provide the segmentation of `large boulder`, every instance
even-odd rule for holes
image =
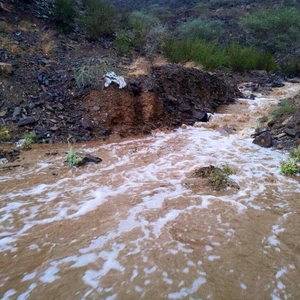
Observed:
[[[269,131],[265,131],[258,135],[257,135],[253,141],[253,143],[265,148],[272,147],[273,143],[273,141],[271,133]]]

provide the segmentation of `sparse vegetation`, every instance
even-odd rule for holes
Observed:
[[[22,145],[23,148],[29,150],[27,149],[31,149],[31,147],[36,141],[37,136],[36,135],[34,132],[29,132],[31,133],[25,133],[24,136],[24,141]]]
[[[208,177],[208,181],[211,187],[215,190],[219,190],[224,189],[228,186],[229,180],[229,176],[234,174],[234,170],[230,167],[227,165],[226,165],[222,167],[217,167],[213,169]]]
[[[6,142],[11,140],[11,136],[9,132],[9,129],[7,127],[3,126],[1,126],[0,131],[0,142]]]
[[[98,85],[101,79],[108,71],[112,71],[113,69],[109,60],[107,58],[106,60],[102,59],[95,59],[91,60],[88,60],[85,65],[74,69],[74,75],[77,86],[80,90],[88,86],[94,86],[94,87]]]
[[[77,15],[77,13],[74,7],[74,0],[55,0],[54,5],[54,15],[56,20],[57,26],[66,32],[70,31],[73,27],[74,25],[74,21]]]
[[[299,29],[300,19],[300,9],[289,6],[275,6],[270,8],[253,13],[242,20],[242,25],[251,32],[254,37],[253,42],[262,49],[272,53],[275,53],[279,51],[286,51],[297,45],[300,41],[300,33]]]
[[[74,150],[70,142],[68,140],[68,145],[69,145],[67,154],[66,158],[67,164],[68,162],[68,167],[71,169],[73,167],[79,166],[82,162],[83,161],[82,157],[78,154],[78,152]]]
[[[116,27],[114,21],[115,16],[116,18],[116,12],[113,6],[109,2],[100,0],[89,0],[85,2],[86,4],[86,13],[81,18],[81,23],[87,34],[89,38],[94,39],[94,40],[101,37],[110,36],[115,32]]]
[[[125,30],[122,30],[116,33],[115,43],[116,49],[119,55],[124,56],[125,56],[129,55],[132,48],[131,49],[131,44],[129,39],[128,34]]]
[[[223,37],[224,33],[224,25],[221,21],[217,20],[208,20],[199,18],[185,23],[179,26],[177,30],[180,38],[182,39],[193,40],[201,40],[210,41],[219,40]]]
[[[296,148],[291,150],[290,155],[291,157],[288,158],[287,161],[283,162],[281,162],[280,167],[280,173],[284,175],[288,175],[293,176],[299,173],[300,173],[300,168],[298,165],[300,162],[300,146],[299,146]]]
[[[200,40],[181,40],[171,39],[166,42],[164,49],[166,55],[172,62],[183,62],[191,60],[203,65],[205,69],[209,70],[216,69],[229,69],[237,71],[260,69],[269,71],[276,68],[275,62],[272,56],[268,53],[260,52],[248,47],[243,47],[236,44],[232,44],[227,47],[221,47],[215,42],[207,42]]]
[[[289,114],[294,112],[296,108],[295,107],[294,103],[289,99],[283,99],[279,104],[271,113],[274,119],[277,119],[286,114]]]
[[[203,167],[196,170],[195,169],[194,173],[191,175],[197,177],[207,178],[208,182],[212,189],[219,191],[218,190],[226,189],[228,187],[230,179],[229,176],[235,174],[234,170],[229,166],[225,165],[221,167],[215,167],[211,165],[211,166],[207,167]]]

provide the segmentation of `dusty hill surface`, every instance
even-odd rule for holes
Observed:
[[[77,141],[105,138],[113,133],[125,136],[151,132],[154,128],[174,128],[184,123],[191,124],[206,118],[205,112],[213,113],[220,104],[230,103],[238,96],[237,83],[244,81],[249,81],[270,85],[277,82],[277,77],[271,77],[265,72],[252,72],[232,75],[214,74],[173,64],[168,64],[164,61],[157,65],[148,62],[152,60],[144,60],[147,65],[147,72],[137,70],[134,77],[126,68],[136,57],[126,58],[118,56],[111,38],[102,38],[94,42],[90,41],[77,29],[66,35],[58,31],[51,20],[51,9],[53,1],[16,1],[3,2],[9,11],[0,10],[0,23],[0,113],[1,129],[4,133],[8,130],[13,140],[23,137],[25,132],[35,131],[39,142],[66,142],[67,138]],[[103,90],[103,73],[111,70],[124,75],[128,86],[120,91],[115,85]],[[90,83],[89,79],[97,70],[97,77]],[[76,70],[83,70],[80,76],[76,75]],[[86,83],[82,78],[82,73],[86,76]]]
[[[137,77],[128,77],[121,65],[131,62],[117,57],[110,41],[90,42],[83,36],[74,32],[69,35],[60,34],[46,18],[36,18],[43,9],[38,2],[32,1],[34,15],[27,14],[30,4],[20,7],[11,4],[5,5],[11,12],[3,12],[0,20],[1,30],[0,60],[1,64],[0,79],[0,110],[1,126],[7,127],[14,139],[22,137],[25,132],[35,131],[39,142],[52,142],[65,141],[69,138],[79,141],[102,138],[116,132],[123,136],[142,133],[148,133],[154,128],[178,126],[185,122],[191,124],[200,119],[204,111],[213,112],[218,104],[231,102],[238,93],[230,77],[226,79],[197,70],[171,65],[153,68],[150,74]],[[80,88],[75,80],[75,70],[83,67],[89,70],[99,66],[104,69],[111,70],[124,74],[128,83],[126,89],[120,90],[113,86],[103,90],[103,82],[99,76],[99,81]]]

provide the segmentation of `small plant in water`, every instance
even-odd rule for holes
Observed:
[[[73,150],[73,148],[70,142],[68,140],[68,144],[69,146],[66,158],[66,160],[70,169],[75,166],[79,166],[83,161],[83,159],[79,154],[77,151]]]
[[[229,176],[235,173],[233,169],[230,166],[226,165],[222,167],[217,167],[213,169],[210,173],[208,177],[208,182],[209,184],[213,189],[218,191],[219,190],[224,189],[228,186],[229,182]]]
[[[280,169],[280,173],[284,175],[292,175],[292,176],[297,174],[300,173],[300,167],[299,169],[298,164],[300,161],[300,146],[299,146],[296,148],[291,150],[290,152],[290,156],[291,156],[287,161],[283,162],[281,162]]]
[[[31,149],[31,147],[35,142],[37,137],[35,133],[33,132],[29,132],[31,133],[25,133],[24,137],[24,141],[22,145],[24,149]]]

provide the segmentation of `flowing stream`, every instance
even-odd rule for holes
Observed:
[[[76,145],[79,149],[103,158],[103,163],[69,170],[64,164],[66,145],[41,145],[23,153],[22,167],[0,173],[0,299],[225,299],[300,299],[300,178],[285,177],[279,174],[280,161],[287,158],[287,153],[254,145],[250,136],[256,126],[256,120],[282,98],[293,95],[300,91],[300,85],[287,84],[268,96],[262,96],[254,100],[238,99],[236,104],[224,107],[209,122],[182,127],[172,132],[154,132],[151,136],[117,141],[90,143]],[[220,192],[212,192],[209,188],[199,185],[188,176],[196,167],[229,164],[237,173],[231,177],[240,186],[240,190],[230,189]],[[224,128],[231,128],[233,133],[229,134]]]

